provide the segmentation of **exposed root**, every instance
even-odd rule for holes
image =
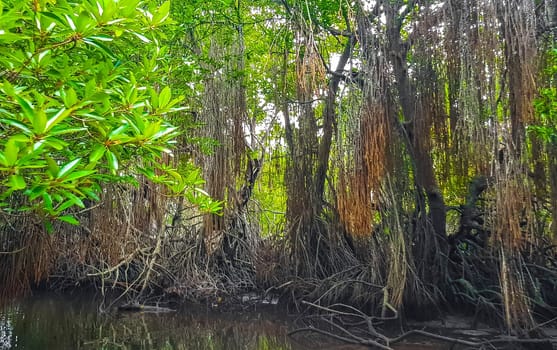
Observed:
[[[395,336],[387,336],[388,331],[381,330],[387,321],[391,321],[399,317],[395,311],[391,317],[375,316],[370,316],[357,309],[345,304],[336,304],[329,306],[322,306],[318,304],[309,302],[302,302],[309,307],[310,315],[297,319],[305,324],[289,333],[292,336],[301,333],[308,332],[320,334],[342,342],[375,347],[379,349],[393,349],[392,346],[408,338],[417,336],[433,339],[455,345],[460,345],[475,349],[499,349],[506,348],[510,345],[541,344],[557,344],[557,338],[553,337],[537,338],[523,338],[505,335],[493,336],[477,341],[472,341],[416,329],[407,331]]]

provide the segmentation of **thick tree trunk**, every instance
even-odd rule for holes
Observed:
[[[446,235],[446,208],[443,195],[437,183],[431,152],[430,132],[433,118],[432,106],[428,105],[434,100],[433,96],[434,92],[425,86],[419,86],[411,79],[418,79],[410,75],[407,58],[410,42],[402,40],[401,33],[402,22],[406,14],[400,12],[396,6],[384,3],[386,14],[386,30],[389,59],[392,66],[395,79],[394,83],[396,90],[402,118],[396,112],[394,123],[398,123],[412,164],[414,180],[416,191],[416,205],[414,226],[412,232],[412,257],[417,277],[424,285],[439,286],[445,282],[447,274],[448,241]],[[434,308],[435,301],[423,299],[414,311],[428,317],[434,317],[435,313]],[[430,67],[417,64],[414,68],[414,73],[423,76],[433,72]]]
[[[414,163],[415,179],[416,185],[419,191],[424,191],[427,197],[430,209],[429,213],[433,227],[437,236],[444,239],[446,235],[446,209],[443,196],[438,187],[433,166],[433,161],[430,154],[431,149],[417,139],[430,136],[416,135],[418,119],[424,116],[417,112],[417,104],[416,93],[408,75],[407,55],[410,44],[402,41],[401,32],[402,18],[392,6],[386,6],[387,16],[387,37],[391,62],[394,72],[400,105],[404,119],[403,128],[406,134],[406,143],[408,152]]]
[[[318,162],[315,177],[315,198],[320,201],[320,205],[322,205],[324,193],[324,188],[329,162],[334,123],[336,118],[335,102],[339,86],[343,72],[348,61],[351,56],[356,39],[351,36],[346,44],[333,75],[330,80],[328,86],[328,90],[325,108],[323,117],[324,121],[323,128],[323,136],[319,145],[318,158]]]
[[[315,85],[315,79],[323,77],[315,69],[316,64],[322,63],[322,58],[316,49],[311,28],[306,28],[300,23],[298,36],[296,64],[297,82],[297,116],[298,128],[293,129],[289,108],[286,102],[282,106],[285,123],[285,136],[289,151],[289,156],[286,172],[287,196],[287,215],[289,240],[291,244],[295,274],[302,276],[325,276],[337,268],[331,258],[331,251],[339,241],[331,238],[329,229],[321,219],[325,202],[325,187],[329,165],[334,126],[337,118],[336,103],[339,87],[344,75],[345,68],[351,56],[356,37],[349,37],[334,72],[327,67],[329,77],[321,127],[319,126],[314,101],[317,89],[322,87]],[[283,64],[283,76],[282,85],[285,93],[288,52],[285,52]]]

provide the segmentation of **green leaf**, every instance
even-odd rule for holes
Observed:
[[[149,43],[152,41],[146,37],[145,36],[134,31],[130,32],[137,37],[142,41],[145,43]]]
[[[46,142],[46,140],[42,139],[40,140],[39,140],[33,144],[33,151],[40,151],[44,146]]]
[[[46,185],[40,184],[41,185],[36,185],[29,190],[25,191],[25,195],[27,195],[31,201],[34,200],[45,193],[46,187],[47,189]]]
[[[143,134],[146,138],[150,138],[151,137],[156,133],[158,133],[161,127],[161,121],[157,121],[159,122],[156,122],[148,124],[143,133]]]
[[[18,174],[14,175],[11,175],[10,178],[9,183],[10,187],[14,190],[21,190],[26,188],[26,184],[23,176]]]
[[[4,43],[5,44],[9,44],[17,41],[23,39],[21,34],[14,34],[10,32],[0,29],[0,41]]]
[[[19,143],[23,143],[25,144],[29,142],[29,137],[25,135],[21,134],[17,134],[10,137],[10,140],[14,140],[12,141]]]
[[[8,140],[8,141],[5,146],[4,153],[4,154],[6,161],[6,166],[12,166],[16,164],[18,157],[19,152],[19,148],[14,140]]]
[[[80,127],[76,128],[65,128],[55,129],[50,132],[49,135],[56,136],[74,133],[78,133],[79,132],[88,130],[87,128],[83,127]]]
[[[65,210],[74,206],[77,206],[83,208],[85,207],[84,204],[81,199],[80,199],[76,196],[68,191],[64,191],[62,194],[67,200],[65,201],[59,206],[55,209],[55,214],[59,214],[65,211]]]
[[[59,216],[57,219],[61,221],[63,221],[76,226],[80,224],[80,222],[74,217],[69,215],[65,215],[63,216]]]
[[[67,89],[63,91],[62,96],[64,103],[64,105],[68,108],[70,108],[76,104],[78,100],[77,95],[74,89],[70,87],[70,88]]]
[[[97,201],[101,200],[100,199],[94,190],[90,188],[81,188],[80,190],[88,197]]]
[[[32,123],[35,133],[40,135],[45,133],[46,124],[47,122],[47,118],[46,113],[42,110],[38,110],[34,115],[32,120]]]
[[[49,138],[45,140],[48,145],[53,148],[59,151],[65,148],[69,145],[68,143],[60,139],[52,137],[49,137]]]
[[[170,5],[170,1],[165,1],[158,9],[154,16],[153,17],[152,24],[154,25],[158,25],[162,23],[169,17]]]
[[[66,14],[64,15],[70,28],[74,31],[76,31],[76,26],[74,22],[70,16],[67,15],[69,14]]]
[[[108,56],[113,59],[117,58],[115,54],[105,45],[97,39],[96,39],[92,37],[88,37],[83,39],[83,42],[96,48]]]
[[[66,200],[59,206],[54,210],[54,213],[57,214],[64,212],[67,209],[75,205],[75,203],[71,200]]]
[[[86,33],[90,31],[96,24],[94,20],[86,13],[85,12],[81,12],[79,16],[77,17],[75,21],[76,27],[76,31],[80,33]]]
[[[109,150],[107,150],[105,154],[108,162],[109,168],[113,171],[111,172],[116,173],[118,169],[119,163],[118,165],[118,160],[115,154]]]
[[[166,127],[162,128],[162,129],[152,136],[152,139],[158,139],[164,137],[162,136],[174,135],[178,135],[178,133],[176,132],[178,128],[176,127],[169,127],[171,128]]]
[[[55,160],[48,156],[45,156],[48,166],[47,170],[50,175],[54,178],[58,175],[59,171],[59,167]]]
[[[165,171],[175,179],[178,180],[182,180],[182,176],[176,171],[172,169],[166,169]]]
[[[43,192],[42,195],[44,205],[45,209],[49,212],[52,212],[53,210],[53,204],[51,196],[46,192]]]
[[[50,131],[50,129],[62,121],[70,115],[71,110],[65,109],[67,108],[62,108],[51,118],[47,121],[45,127],[45,131]]]
[[[40,53],[38,56],[38,60],[39,62],[43,61],[43,63],[44,63],[43,59],[49,55],[51,54],[51,50],[49,49],[46,50],[41,52]]]
[[[90,98],[97,93],[97,84],[95,79],[91,79],[86,83],[85,88],[85,97]]]
[[[89,156],[89,162],[94,163],[92,162],[97,162],[104,154],[106,150],[106,146],[103,144],[97,146]]]
[[[171,97],[171,89],[167,86],[160,92],[158,101],[159,105],[159,108],[163,108],[167,106],[170,101]]]
[[[0,86],[4,93],[8,96],[13,97],[15,94],[16,93],[14,88],[12,84],[7,80],[4,80]]]
[[[35,113],[33,106],[30,102],[23,98],[19,96],[15,96],[15,98],[18,102],[22,109],[23,113],[26,117],[32,124],[34,129],[37,134],[41,134],[44,132],[44,128],[46,124],[46,116],[44,112],[40,110],[39,113]]]
[[[57,175],[57,177],[58,179],[63,177],[70,172],[78,165],[81,160],[81,158],[77,158],[64,165],[60,170]]]
[[[67,182],[71,181],[84,177],[88,176],[95,173],[97,171],[95,170],[81,170],[72,173],[69,175],[65,177],[63,182]]]
[[[129,128],[128,124],[124,124],[122,125],[110,132],[110,133],[108,136],[109,140],[112,140],[119,139],[119,136],[123,136],[121,135]]]
[[[72,193],[68,191],[63,191],[63,195],[71,201],[72,201],[73,205],[76,205],[81,208],[85,208],[85,206],[81,199]]]
[[[31,120],[32,120],[34,116],[34,112],[33,107],[31,103],[25,99],[19,96],[15,96],[16,101],[17,100],[23,111],[25,116]]]
[[[10,125],[17,128],[21,130],[25,133],[28,134],[32,134],[32,132],[26,125],[19,121],[11,119],[0,119],[0,123]]]
[[[94,35],[87,37],[89,38],[100,41],[104,41],[109,42],[114,40],[113,37],[103,34],[96,34],[98,35]]]

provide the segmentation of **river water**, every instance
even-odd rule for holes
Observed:
[[[287,316],[279,306],[258,311],[242,312],[223,312],[200,306],[185,306],[176,312],[168,313],[112,312],[102,314],[98,310],[99,302],[97,298],[84,296],[64,296],[48,294],[36,295],[4,307],[0,308],[0,350],[17,349],[36,350],[65,349],[179,350],[305,350],[313,349],[326,350],[359,350],[368,348],[330,343],[327,339],[316,340],[308,337],[290,337],[286,334],[293,328],[293,318]],[[415,345],[400,347],[406,350],[429,349],[445,349],[438,344]]]

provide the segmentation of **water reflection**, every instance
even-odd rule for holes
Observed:
[[[292,321],[283,314],[272,309],[261,312],[237,313],[220,313],[200,306],[190,306],[174,313],[157,314],[147,313],[116,312],[109,314],[102,314],[97,311],[99,303],[95,297],[78,296],[74,297],[52,295],[36,295],[28,299],[0,309],[0,350],[51,350],[81,349],[94,350],[267,350],[364,350],[369,348],[363,346],[340,344],[318,335],[303,334],[294,338],[286,336]],[[394,348],[400,350],[434,350],[447,349],[447,345],[429,342],[401,344]]]
[[[294,343],[286,336],[288,321],[282,316],[268,312],[262,313],[215,313],[202,308],[190,308],[169,314],[121,313],[109,315],[100,315],[96,309],[96,302],[91,298],[71,298],[49,295],[36,296],[0,311],[0,350],[15,349],[118,349],[141,350],[146,349],[183,350],[218,350],[231,349],[254,350],[299,350],[308,348]]]
[[[9,349],[11,345],[12,338],[14,338],[12,331],[13,327],[11,322],[11,318],[10,314],[6,313],[7,314],[0,313],[0,349]],[[17,307],[13,310],[17,312]]]

